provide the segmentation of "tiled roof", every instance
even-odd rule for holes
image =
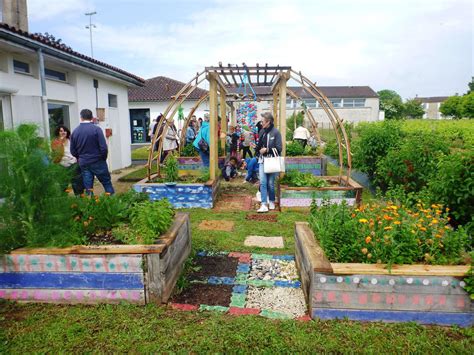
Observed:
[[[442,96],[440,97],[416,97],[415,99],[423,103],[434,103],[443,102],[450,97],[446,96]]]
[[[159,76],[145,80],[145,84],[143,87],[135,88],[129,88],[128,96],[130,102],[155,101],[166,101],[170,100],[172,96],[176,95],[185,85],[185,83],[163,76]],[[188,99],[198,99],[207,93],[208,91],[198,88],[188,96]]]
[[[2,23],[0,23],[0,29],[6,30],[14,34],[37,42],[73,56],[78,58],[82,60],[108,69],[128,77],[136,81],[136,84],[140,84],[144,83],[144,79],[137,76],[121,69],[108,64],[97,60],[75,51],[67,47],[48,40],[47,38],[40,36],[24,31],[15,28],[15,27]]]

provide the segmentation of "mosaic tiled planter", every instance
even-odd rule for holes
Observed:
[[[360,321],[415,322],[426,324],[470,326],[474,324],[473,304],[464,288],[463,276],[468,272],[470,266],[393,265],[390,273],[383,264],[364,264],[330,263],[315,239],[312,231],[307,223],[297,222],[295,227],[296,261],[310,313],[312,318],[326,319],[347,318]]]
[[[282,210],[295,209],[308,209],[311,205],[312,201],[315,200],[317,205],[321,205],[323,201],[328,200],[332,203],[340,203],[344,201],[349,205],[358,205],[361,201],[362,191],[363,187],[350,178],[348,186],[337,186],[337,185],[326,187],[317,188],[311,187],[291,187],[284,185],[279,185],[280,207]],[[334,177],[322,176],[321,178],[329,182],[335,183],[338,178]]]
[[[193,157],[177,157],[178,163],[178,172],[179,176],[196,176],[201,174],[203,167],[201,158],[198,156]],[[222,168],[224,165],[226,157],[218,157],[218,168]]]
[[[133,189],[138,192],[143,192],[147,193],[151,201],[167,198],[175,208],[202,208],[211,209],[216,199],[219,184],[219,180],[211,180],[205,183],[149,183],[147,178],[146,178],[133,185]]]
[[[0,255],[0,298],[17,301],[59,303],[86,303],[90,304],[126,302],[140,304],[166,302],[169,298],[191,248],[191,232],[188,214],[178,213],[171,228],[157,240],[157,245],[121,245],[77,246],[65,248],[53,248],[17,249],[6,255]]]
[[[325,176],[327,173],[327,165],[325,157],[309,156],[286,156],[285,159],[285,168],[287,172],[290,171],[295,170],[299,171],[303,173],[310,173],[316,176]]]

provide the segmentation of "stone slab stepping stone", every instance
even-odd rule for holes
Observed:
[[[204,220],[199,224],[198,228],[201,230],[205,230],[224,231],[233,231],[235,223],[234,221],[216,220]]]
[[[284,248],[284,246],[283,237],[279,236],[275,237],[255,236],[249,236],[245,239],[244,244],[246,246],[253,246],[265,248]]]

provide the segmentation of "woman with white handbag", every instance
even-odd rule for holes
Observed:
[[[280,155],[282,150],[282,138],[280,132],[274,126],[274,118],[270,111],[262,114],[263,119],[262,124],[262,128],[259,133],[259,138],[255,153],[259,156],[259,174],[260,180],[261,206],[256,212],[263,213],[275,209],[275,180],[279,173],[284,171],[284,164],[283,159]]]

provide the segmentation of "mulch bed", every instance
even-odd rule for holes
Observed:
[[[181,304],[188,304],[197,305],[204,304],[212,306],[229,306],[231,298],[233,286],[227,285],[219,285],[197,284],[193,284],[193,285],[174,297],[170,302]]]
[[[268,214],[250,214],[250,213],[246,215],[246,220],[262,221],[271,222],[277,222],[278,220],[278,215],[276,214],[266,213]]]
[[[225,256],[206,256],[204,257],[196,257],[194,260],[194,266],[199,267],[199,269],[189,274],[189,279],[199,279],[206,278],[210,276],[227,277],[233,277],[236,275],[236,271],[238,263],[239,258],[233,258]]]
[[[201,230],[205,230],[224,231],[233,231],[235,223],[235,222],[231,221],[219,220],[204,220],[199,224],[198,228]]]
[[[87,238],[87,244],[92,245],[113,245],[117,244],[121,245],[126,244],[114,238],[113,234],[112,236],[112,231],[107,231],[100,234],[89,235]]]

